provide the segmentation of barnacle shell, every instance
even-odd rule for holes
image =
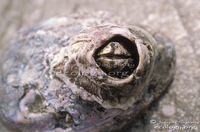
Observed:
[[[2,62],[3,79],[1,88],[5,90],[3,94],[3,100],[1,100],[1,115],[3,122],[15,130],[26,131],[44,131],[58,129],[61,131],[115,131],[121,129],[134,119],[156,98],[167,88],[172,81],[174,72],[175,62],[175,53],[173,45],[170,40],[160,33],[155,32],[147,28],[148,32],[136,26],[130,26],[117,17],[105,12],[98,12],[95,14],[86,14],[78,16],[72,16],[60,18],[54,18],[47,21],[27,32],[21,34],[11,45],[9,53]]]

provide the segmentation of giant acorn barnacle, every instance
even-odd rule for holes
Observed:
[[[22,32],[10,45],[10,47],[1,64],[2,80],[1,79],[2,99],[0,104],[1,110],[1,116],[5,126],[9,126],[11,130],[20,131],[52,131],[57,130],[66,132],[71,131],[112,131],[121,130],[132,121],[135,121],[143,109],[147,108],[151,102],[163,93],[173,80],[175,61],[175,53],[173,45],[171,41],[161,33],[154,32],[147,28],[148,32],[138,27],[129,25],[117,20],[120,19],[106,12],[99,12],[94,15],[74,16],[58,18],[53,18],[26,32]],[[108,19],[108,15],[113,20]]]

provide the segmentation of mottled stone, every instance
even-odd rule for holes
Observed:
[[[162,111],[163,115],[169,117],[174,115],[176,111],[175,107],[171,105],[164,105],[162,109]]]

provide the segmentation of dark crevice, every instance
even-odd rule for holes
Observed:
[[[94,58],[99,67],[108,75],[112,77],[117,78],[123,79],[131,75],[133,72],[137,67],[139,63],[139,56],[136,45],[135,43],[124,37],[119,35],[116,35],[109,40],[104,43],[101,47],[97,49],[94,55]],[[127,50],[130,55],[123,55],[125,54],[120,55],[110,54],[98,55],[98,53],[104,49],[104,48],[112,42],[117,42],[122,45],[125,50]],[[120,63],[123,59],[126,61],[123,61],[128,63],[124,64],[126,63]],[[100,61],[99,62],[99,57],[102,60]],[[119,63],[117,62],[115,62],[119,60]],[[118,68],[120,67],[121,69]],[[116,65],[117,63],[117,67]]]

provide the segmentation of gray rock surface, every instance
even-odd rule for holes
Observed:
[[[200,2],[197,0],[189,0],[185,1],[181,0],[116,0],[114,1],[108,0],[33,0],[0,0],[0,56],[6,48],[6,44],[17,34],[18,30],[25,30],[43,20],[56,16],[63,16],[66,14],[77,12],[92,12],[100,10],[105,10],[113,13],[126,19],[129,23],[133,25],[136,23],[153,28],[155,30],[164,32],[173,42],[176,48],[177,60],[177,69],[174,81],[169,90],[165,95],[156,102],[153,105],[146,113],[141,120],[140,120],[130,128],[129,132],[138,132],[142,131],[146,132],[169,131],[200,131],[200,104],[199,100],[200,96],[200,32]],[[166,106],[174,107],[175,111],[173,115],[169,116],[165,116],[167,107]],[[1,124],[0,131],[3,132],[7,131]]]

